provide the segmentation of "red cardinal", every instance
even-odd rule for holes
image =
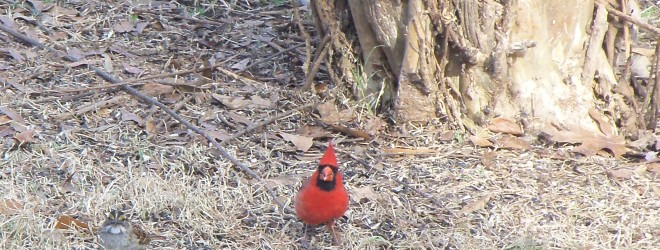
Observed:
[[[325,223],[333,235],[333,244],[338,245],[340,241],[334,227],[334,220],[342,216],[348,208],[349,201],[347,191],[343,185],[341,172],[339,172],[337,161],[334,151],[332,141],[330,143],[319,163],[318,168],[313,174],[302,186],[295,200],[295,208],[297,216],[308,225],[315,226]]]

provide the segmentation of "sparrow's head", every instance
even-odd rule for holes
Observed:
[[[338,173],[338,166],[337,161],[332,142],[331,141],[319,163],[317,171],[318,173],[317,182],[317,186],[321,189],[326,191],[330,191],[334,189],[336,185],[337,181]]]
[[[102,231],[107,232],[113,234],[118,234],[126,232],[130,226],[124,213],[121,211],[114,209],[109,212],[106,219],[101,228]]]

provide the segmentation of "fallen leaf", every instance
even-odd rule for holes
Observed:
[[[13,199],[4,199],[0,200],[0,214],[7,216],[9,216],[15,214],[19,212],[19,210],[23,209],[23,203],[17,200]]]
[[[231,136],[226,133],[212,128],[208,128],[204,130],[207,134],[213,138],[218,141],[223,141],[229,138]]]
[[[374,201],[378,199],[380,195],[376,192],[374,190],[371,186],[364,186],[362,187],[355,188],[351,190],[351,198],[355,200],[356,202],[360,203],[364,203],[368,201]]]
[[[369,119],[368,119],[364,127],[365,131],[371,135],[375,135],[384,127],[385,123],[383,120],[378,117],[373,117]]]
[[[507,118],[499,117],[495,117],[497,118],[493,118],[487,128],[491,131],[495,133],[499,133],[510,134],[519,136],[523,134],[523,131],[519,124],[514,121]]]
[[[494,169],[496,164],[497,154],[495,151],[490,151],[492,152],[485,152],[482,156],[482,157],[481,161],[485,168],[488,169]]]
[[[317,107],[316,108],[320,115],[322,120],[327,123],[332,124],[333,124],[337,123],[341,121],[338,109],[337,108],[333,101],[327,101],[327,102],[317,105]]]
[[[11,108],[7,107],[0,107],[0,112],[4,113],[5,114],[14,121],[19,123],[23,125],[25,125],[27,124],[24,118],[15,110]]]
[[[633,175],[634,174],[633,170],[627,169],[625,169],[621,168],[623,169],[619,169],[611,170],[607,171],[608,178],[609,177],[613,179],[630,179]]]
[[[244,124],[245,125],[250,126],[254,124],[251,120],[240,114],[233,111],[229,111],[227,114],[233,121]]]
[[[447,130],[449,131],[445,131],[441,132],[438,136],[435,137],[440,141],[451,141],[455,138],[456,134],[455,131],[451,130]]]
[[[149,95],[150,96],[159,96],[164,94],[168,94],[174,91],[174,87],[170,85],[166,85],[155,83],[147,83],[142,86],[141,91],[145,94]]]
[[[233,69],[238,70],[240,71],[245,69],[250,61],[250,58],[246,58],[234,64],[230,67]]]
[[[134,30],[135,26],[129,21],[125,20],[117,24],[113,27],[113,30],[118,33],[130,32]]]
[[[29,143],[36,142],[36,141],[34,138],[35,130],[33,129],[29,129],[29,130],[22,132],[19,133],[14,136],[14,138],[20,142],[21,144],[25,143]]]
[[[582,144],[573,149],[574,152],[580,153],[586,156],[592,156],[605,149],[609,150],[617,160],[628,151],[628,150],[625,144],[626,142],[624,137],[619,135],[605,135],[601,133],[589,131],[581,128],[575,128],[572,130],[558,130],[552,126],[543,130],[546,134],[550,135],[550,140],[558,142]]]
[[[298,129],[297,134],[304,136],[315,138],[322,138],[331,137],[332,135],[331,133],[326,130],[322,127],[318,126],[313,126],[303,125]]]
[[[470,136],[469,138],[472,143],[477,146],[482,147],[494,147],[494,145],[488,140],[484,138],[477,136]]]
[[[103,54],[104,59],[103,62],[103,66],[107,73],[108,72],[114,72],[114,65],[111,56],[107,54]]]
[[[491,194],[487,194],[481,198],[470,203],[469,203],[459,211],[464,214],[468,214],[473,212],[477,210],[485,208],[486,204],[489,202],[493,195]]]
[[[82,229],[88,229],[89,231],[89,225],[79,220],[67,215],[60,215],[57,220],[57,222],[55,226],[56,229],[75,229],[73,230]]]
[[[496,144],[497,144],[499,148],[510,149],[522,149],[527,150],[531,148],[531,145],[526,141],[520,138],[514,136],[508,135],[504,135],[496,140]]]
[[[111,109],[107,107],[105,107],[98,109],[97,112],[98,115],[103,118],[107,118],[110,117],[111,113],[112,113],[112,109]]]
[[[313,138],[309,137],[302,136],[285,133],[279,133],[284,139],[291,142],[295,145],[297,149],[303,152],[305,152],[309,150],[313,144]]]
[[[590,116],[598,125],[602,133],[606,135],[614,135],[615,131],[614,127],[612,126],[606,117],[599,113],[596,109],[592,108],[588,110],[588,112]]]
[[[145,122],[144,119],[143,119],[137,115],[123,108],[120,108],[120,110],[122,121],[132,121],[136,122],[141,128],[143,126]]]
[[[32,6],[34,9],[39,11],[40,12],[45,12],[49,9],[55,4],[51,3],[48,3],[40,1],[34,1],[30,0],[32,1],[28,1]]]
[[[126,63],[122,63],[123,70],[130,74],[140,74],[144,72],[145,71],[141,69],[130,65]]]
[[[215,93],[211,96],[229,109],[238,109],[246,107],[248,101],[243,99],[243,98],[238,97],[234,97],[217,94],[216,95]]]
[[[148,26],[149,22],[139,22],[135,24],[136,29],[135,30],[140,34],[142,34],[143,30]]]
[[[152,135],[156,133],[156,124],[155,120],[151,117],[150,117],[146,120],[145,125],[145,129],[148,134]]]
[[[261,98],[259,95],[254,95],[251,97],[252,103],[248,104],[248,108],[270,108],[274,107],[274,103],[271,101],[270,100]]]

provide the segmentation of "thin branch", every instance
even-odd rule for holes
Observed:
[[[274,191],[266,185],[264,180],[255,172],[246,165],[241,162],[235,157],[230,154],[223,146],[212,137],[196,126],[195,126],[162,103],[153,98],[142,93],[130,86],[126,85],[121,85],[122,89],[132,95],[141,99],[147,103],[159,107],[169,115],[189,129],[207,139],[211,144],[217,148],[222,156],[227,159],[235,166],[245,173],[258,181],[272,198],[275,203],[280,206],[282,210],[289,213],[293,213],[293,210],[285,206],[278,198]],[[78,62],[77,58],[70,56],[63,52],[42,44],[36,40],[21,34],[14,30],[0,24],[0,29],[13,36],[21,40],[21,42],[47,50],[52,53],[59,55],[69,61]],[[121,82],[100,68],[89,64],[89,67],[105,80],[118,85]]]
[[[314,62],[311,68],[307,73],[307,76],[304,84],[302,90],[306,90],[311,89],[313,93],[316,93],[316,90],[313,85],[313,80],[316,74],[317,73],[321,63],[325,57],[330,46],[328,44],[330,37],[329,35],[326,35],[319,45],[318,49],[321,49],[320,53],[318,53],[318,55],[314,60]]]
[[[191,100],[193,99],[194,95],[189,95],[181,101],[177,103],[173,109],[173,111],[177,112]],[[155,131],[159,131],[162,126],[167,124],[167,122],[172,118],[168,116],[163,120],[160,121],[156,126],[154,130]]]
[[[180,76],[195,73],[201,72],[201,71],[214,68],[216,66],[210,66],[206,67],[202,67],[195,69],[186,70],[168,73],[153,75],[148,76],[136,79],[132,79],[127,81],[115,83],[101,85],[84,88],[76,88],[53,90],[47,90],[47,92],[87,92],[93,90],[112,88],[120,87],[126,85],[135,86],[144,84],[142,82],[153,79],[162,78],[173,76]]]
[[[643,21],[633,17],[616,9],[601,1],[597,1],[596,3],[603,6],[608,10],[610,14],[614,15],[634,24],[646,30],[651,32],[656,37],[660,36],[660,28],[655,27]]]
[[[593,81],[596,70],[596,64],[595,62],[597,53],[602,51],[602,46],[604,37],[607,30],[607,11],[601,4],[597,8],[596,15],[593,21],[591,36],[589,42],[587,46],[581,79],[583,84],[585,84],[588,86],[593,86]]]
[[[253,124],[249,126],[245,129],[227,138],[220,143],[220,145],[225,145],[230,141],[242,136],[243,135],[256,129],[262,127],[280,119],[281,119],[301,110],[306,108],[316,106],[317,104],[316,102],[312,102],[295,108],[279,114],[275,116],[269,118],[258,123]]]
[[[658,115],[660,112],[660,38],[656,40],[655,57],[655,65],[653,69],[655,77],[654,83],[652,89],[653,93],[652,98],[651,108],[649,114],[647,114],[649,117],[649,122],[647,128],[652,129],[656,132],[658,132],[658,126],[657,128],[658,119]]]
[[[303,23],[298,6],[297,0],[291,0],[294,12],[294,18],[302,35],[305,39],[306,57],[305,61],[303,65],[303,69],[304,71],[308,71],[309,67],[309,65],[312,59],[311,56],[312,56],[311,51],[311,41],[312,41],[311,37],[307,31],[306,30]],[[308,74],[310,73],[308,72],[304,72]]]

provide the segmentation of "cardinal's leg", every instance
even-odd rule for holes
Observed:
[[[335,228],[334,221],[335,220],[331,220],[327,225],[328,228],[332,234],[333,238],[333,245],[337,246],[340,245],[341,241],[337,232]]]
[[[311,226],[307,224],[303,223],[304,226],[303,229],[304,238],[302,239],[301,244],[303,249],[311,249],[311,241],[316,229],[315,226]]]

